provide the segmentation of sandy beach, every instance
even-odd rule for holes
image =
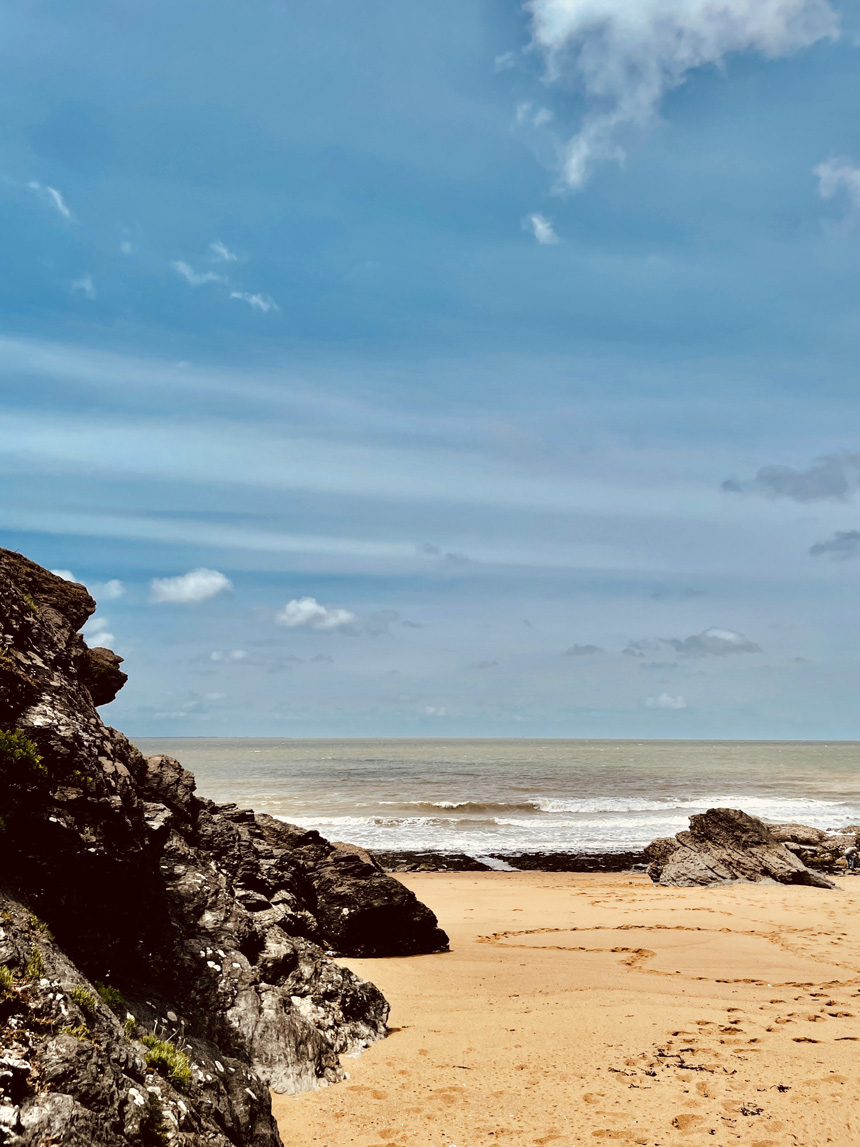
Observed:
[[[563,1146],[605,1140],[651,1145],[686,1143],[855,1147],[860,1138],[860,878],[841,878],[838,891],[744,884],[700,890],[656,888],[645,876],[523,873],[427,873],[402,878],[432,908],[451,937],[451,953],[401,959],[343,961],[381,987],[391,1004],[391,1035],[358,1058],[344,1060],[350,1077],[344,1084],[295,1097],[274,1097],[283,1140],[292,1147],[483,1147],[495,1143]]]

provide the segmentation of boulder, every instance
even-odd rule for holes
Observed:
[[[756,882],[767,880],[783,883],[832,888],[833,884],[820,874],[807,868],[802,861],[774,836],[762,821],[739,810],[729,809],[712,809],[691,817],[689,831],[679,833],[674,837],[655,840],[644,850],[649,861],[648,873],[654,883],[676,886],[712,885],[738,880]]]

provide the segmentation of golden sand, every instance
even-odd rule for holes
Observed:
[[[430,873],[404,876],[403,881],[434,910],[451,938],[451,953],[409,958],[343,961],[379,986],[391,1003],[391,1035],[356,1059],[344,1059],[349,1081],[297,1097],[275,1097],[276,1111],[287,1147],[472,1147],[598,1143],[746,1145],[750,1147],[860,1147],[860,877],[843,877],[838,891],[743,884],[702,890],[654,888],[645,876],[520,873]]]

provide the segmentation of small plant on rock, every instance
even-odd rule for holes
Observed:
[[[77,986],[70,992],[70,997],[88,1016],[93,1017],[97,1014],[97,1005],[95,997],[87,990],[81,986]]]
[[[36,778],[44,778],[47,772],[36,744],[20,730],[5,730],[0,730],[0,776],[13,783],[17,778],[25,779],[29,776]]]
[[[126,1000],[122,993],[117,989],[107,984],[100,982],[96,982],[95,986],[98,993],[102,1000],[116,1015],[120,1016],[126,1011]]]
[[[43,976],[45,968],[43,955],[38,947],[34,947],[32,951],[24,973],[25,977],[30,980],[38,980]]]
[[[10,993],[13,987],[14,980],[12,972],[6,964],[0,965],[0,995],[4,995]]]
[[[172,1044],[153,1035],[145,1035],[141,1041],[148,1049],[144,1060],[147,1064],[166,1078],[175,1086],[179,1088],[186,1088],[191,1082],[191,1063],[187,1056]]]
[[[94,1034],[90,1028],[85,1024],[80,1024],[75,1026],[67,1026],[62,1028],[60,1034],[69,1035],[79,1040],[94,1043],[95,1041]]]

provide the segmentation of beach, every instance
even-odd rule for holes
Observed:
[[[851,1147],[860,1141],[860,1077],[856,1071],[860,1028],[860,878],[838,877],[836,890],[738,883],[705,889],[660,888],[640,874],[482,873],[411,873],[401,878],[437,915],[452,939],[450,953],[404,958],[341,961],[380,987],[391,1003],[390,1035],[358,1057],[343,1060],[350,1079],[336,1086],[274,1101],[282,1137],[292,1147],[484,1147],[491,1144],[585,1144],[603,1140],[649,1145],[688,1143]]]

